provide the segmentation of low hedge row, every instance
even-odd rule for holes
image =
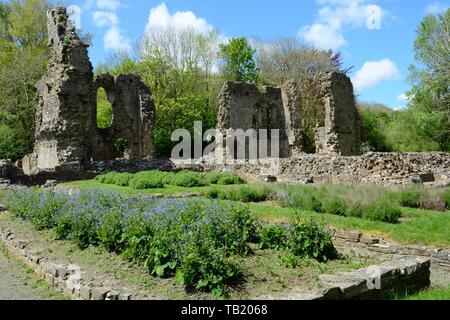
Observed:
[[[120,186],[128,186],[135,189],[149,189],[162,188],[166,185],[176,186],[189,188],[206,186],[211,185],[230,185],[245,184],[246,182],[240,177],[227,173],[206,173],[204,174],[187,170],[176,173],[170,172],[155,171],[147,171],[139,172],[135,174],[111,172],[97,176],[95,180],[105,184],[112,184]]]

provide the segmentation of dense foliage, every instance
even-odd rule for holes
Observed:
[[[75,195],[71,195],[53,190],[21,189],[9,193],[6,200],[7,209],[15,216],[28,220],[40,230],[54,229],[59,238],[75,241],[81,248],[100,245],[112,252],[120,253],[125,257],[140,263],[147,268],[152,275],[159,277],[175,277],[179,285],[200,290],[208,290],[219,296],[226,295],[226,286],[243,275],[234,261],[232,256],[245,256],[251,253],[249,243],[256,239],[265,239],[268,248],[276,247],[267,237],[267,232],[263,231],[258,235],[258,228],[248,208],[228,202],[181,199],[168,199],[152,200],[136,198],[125,198],[117,194],[100,191],[83,191]],[[312,222],[308,221],[292,225],[289,230],[289,236],[280,245],[280,249],[290,250],[295,256],[312,258],[322,261],[337,258],[336,251],[324,230]]]
[[[199,187],[216,184],[223,185],[245,184],[245,181],[240,177],[227,173],[201,173],[185,170],[176,173],[172,172],[164,172],[157,170],[147,171],[139,172],[135,174],[111,172],[97,176],[96,180],[101,183],[108,184],[112,184],[120,186],[129,186],[134,189],[147,189],[162,188],[167,185],[190,188],[195,187]]]

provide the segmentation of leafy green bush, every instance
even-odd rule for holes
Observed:
[[[189,171],[182,171],[172,176],[168,179],[167,184],[174,185],[172,186],[188,187],[186,188],[199,187],[206,186],[207,184],[201,173]]]
[[[399,204],[404,207],[413,208],[420,208],[421,206],[421,198],[426,197],[426,191],[417,187],[410,187],[399,191],[398,195],[399,199]]]
[[[163,179],[164,175],[162,172],[154,171],[145,171],[137,173],[136,173],[130,181],[128,185],[134,189],[142,190],[144,189],[148,189],[163,188],[164,186]]]
[[[216,199],[234,201],[242,202],[247,203],[258,202],[262,202],[266,201],[270,198],[271,192],[270,188],[262,187],[249,186],[247,187],[232,188],[227,190],[213,189],[209,190],[206,194],[207,197],[211,199]]]
[[[129,186],[131,180],[133,179],[134,175],[130,173],[120,173],[118,174],[117,174],[114,180],[114,184],[118,186],[124,186],[122,187]]]
[[[287,245],[289,233],[287,228],[279,225],[267,225],[261,227],[258,232],[259,236],[259,245],[261,249],[271,249],[275,250],[286,249]]]
[[[239,191],[238,197],[239,201],[247,203],[254,202],[263,202],[268,200],[271,193],[271,190],[267,188],[259,188],[241,187]]]
[[[209,173],[207,174],[206,175],[206,180],[208,184],[213,185],[215,184],[220,185],[232,185],[243,184],[247,183],[241,178],[235,175],[227,173]]]
[[[307,219],[309,220],[299,220],[290,226],[290,233],[288,243],[288,249],[295,255],[301,257],[308,257],[313,258],[320,262],[324,262],[340,258],[340,256],[333,243],[331,235],[326,232],[324,226],[319,225],[315,221]]]
[[[363,212],[363,218],[368,220],[385,222],[390,223],[398,223],[400,218],[402,214],[400,208],[394,203],[388,199],[381,199],[369,205]]]

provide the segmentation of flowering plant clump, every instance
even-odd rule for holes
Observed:
[[[338,258],[338,256],[329,236],[324,232],[322,227],[311,221],[297,223],[287,227],[263,226],[256,223],[248,207],[228,201],[193,199],[150,199],[143,197],[127,198],[114,192],[85,190],[73,195],[55,190],[28,189],[24,188],[9,193],[6,199],[7,208],[13,215],[28,220],[39,229],[54,229],[58,238],[75,241],[81,249],[91,246],[102,246],[109,251],[117,253],[146,267],[153,276],[162,277],[174,277],[180,285],[201,290],[208,290],[219,296],[227,295],[226,286],[241,276],[235,257],[251,254],[249,243],[259,241],[261,249],[285,250],[297,257],[310,257],[320,261]]]
[[[59,238],[73,240],[83,249],[91,245],[101,245],[110,251],[124,254],[128,258],[140,262],[147,267],[152,275],[160,277],[176,276],[177,281],[182,285],[199,289],[208,289],[219,296],[225,294],[225,285],[240,274],[237,267],[229,258],[233,255],[247,255],[250,251],[248,244],[255,235],[254,222],[248,208],[227,203],[222,203],[199,200],[177,199],[152,200],[135,198],[127,199],[115,193],[100,191],[82,191],[76,195],[69,195],[53,190],[26,189],[8,194],[7,205],[11,213],[31,222],[40,229],[49,229],[54,228]]]

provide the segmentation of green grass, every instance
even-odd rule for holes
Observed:
[[[119,192],[127,196],[148,195],[178,196],[195,193],[207,194],[211,189],[231,190],[242,187],[244,186],[230,185],[226,185],[218,187],[217,185],[206,186],[200,187],[190,187],[190,188],[168,185],[163,188],[137,190],[130,187],[125,187],[100,183],[100,182],[93,180],[87,180],[85,181],[80,181],[61,184],[60,187],[68,189],[72,188],[85,189],[92,189],[99,190],[101,189],[114,191]],[[245,185],[245,187],[258,188],[261,186],[259,185]]]
[[[249,204],[256,216],[263,220],[272,221],[286,222],[300,215],[315,218],[320,222],[328,224],[338,229],[351,230],[358,230],[370,233],[376,236],[382,236],[406,244],[418,244],[450,247],[450,211],[444,212],[427,211],[416,209],[402,208],[402,217],[401,222],[397,224],[393,224],[350,217],[318,213],[307,211],[301,211],[297,209],[280,207],[277,203],[267,203],[253,203]],[[206,195],[208,191],[219,188],[224,192],[231,191],[239,186],[214,186],[187,188],[182,187],[168,186],[162,189],[141,190],[137,190],[127,187],[121,187],[113,185],[105,185],[92,180],[62,184],[61,186],[65,188],[79,188],[106,189],[122,193],[128,196],[161,194],[165,196],[182,195],[190,193],[201,193]],[[256,189],[262,188],[260,184],[249,184],[244,187]]]
[[[282,208],[276,205],[258,204],[250,204],[256,216],[269,221],[286,221],[301,215],[314,218],[323,223],[331,225],[339,229],[365,231],[372,234],[386,237],[401,243],[410,244],[418,244],[442,246],[450,246],[450,212],[435,212],[404,208],[401,209],[404,221],[402,221],[398,224],[394,224],[365,220],[358,218],[348,217],[326,214],[320,214],[313,212],[300,211],[289,208]]]
[[[447,285],[449,286],[438,288],[431,288],[411,295],[407,294],[401,296],[397,296],[393,297],[393,299],[398,300],[450,300],[450,285]]]

